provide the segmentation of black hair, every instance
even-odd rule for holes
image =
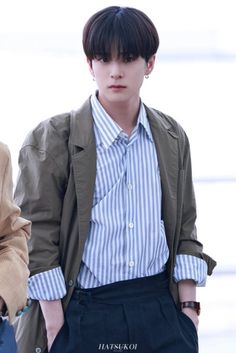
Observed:
[[[110,6],[101,10],[90,17],[85,26],[83,32],[83,46],[85,54],[90,61],[97,57],[109,59],[113,51],[115,51],[118,57],[121,57],[128,60],[131,55],[134,60],[140,56],[146,60],[147,62],[151,56],[155,54],[159,45],[159,37],[156,29],[153,23],[147,15],[141,11],[134,8],[114,6]]]

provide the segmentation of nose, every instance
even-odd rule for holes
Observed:
[[[121,73],[110,73],[110,77],[114,79],[119,79],[123,77],[123,74]]]
[[[112,66],[111,64],[110,73],[110,78],[114,79],[116,79],[114,80],[119,79],[123,77],[123,72],[120,65],[119,64],[114,62]]]

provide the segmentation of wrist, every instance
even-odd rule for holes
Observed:
[[[62,306],[61,300],[57,300],[53,301],[40,301],[40,304],[43,315],[45,321],[45,325],[48,332],[49,331],[54,330],[63,325],[64,319],[64,314]]]
[[[200,307],[200,302],[192,301],[182,301],[184,302],[180,302],[180,306],[181,310],[186,309],[191,310],[195,312],[196,312],[197,315],[200,315],[201,308]]]

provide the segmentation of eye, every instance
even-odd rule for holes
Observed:
[[[132,54],[128,54],[130,55],[127,55],[123,57],[123,61],[124,63],[128,63],[132,62],[136,60],[136,57]]]
[[[98,61],[106,63],[110,61],[110,58],[108,56],[96,55],[95,59]]]

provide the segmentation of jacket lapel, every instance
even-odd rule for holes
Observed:
[[[80,238],[79,239],[80,251],[82,251],[89,229],[89,228],[95,183],[96,171],[96,145],[93,124],[93,120],[91,112],[90,102],[88,99],[79,111],[73,112],[71,122],[71,130],[70,141],[69,141],[72,152],[72,162],[78,209],[78,222]]]
[[[178,137],[167,120],[162,117],[158,112],[146,107],[149,122],[153,136],[155,142],[157,153],[160,170],[162,193],[162,216],[165,226],[168,245],[170,250],[173,248],[174,233],[176,228],[177,216],[177,200],[178,196],[177,194],[179,171],[179,160]]]

